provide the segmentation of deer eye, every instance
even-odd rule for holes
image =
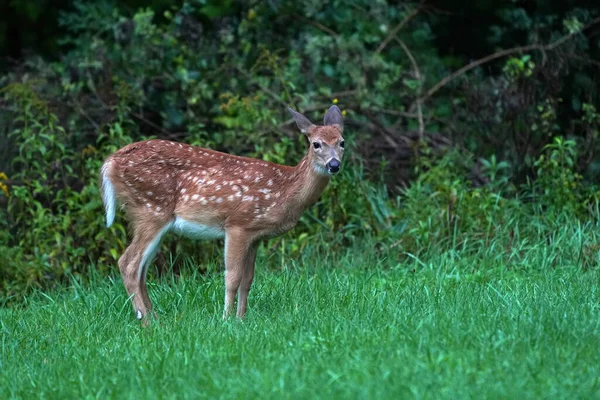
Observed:
[[[344,148],[345,144],[346,143],[342,140],[339,145],[340,145],[341,148]]]
[[[319,149],[321,148],[321,144],[317,142],[313,142],[313,146],[315,149]]]

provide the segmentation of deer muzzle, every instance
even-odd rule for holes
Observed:
[[[332,174],[336,174],[340,169],[341,163],[338,159],[334,158],[331,159],[331,160],[327,162],[326,166],[329,173]]]

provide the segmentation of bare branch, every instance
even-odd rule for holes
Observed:
[[[175,134],[172,132],[164,128],[145,118],[145,117],[138,113],[131,111],[130,112],[130,113],[133,117],[151,127],[159,131],[163,134],[168,136],[171,137]]]
[[[305,22],[324,32],[325,32],[335,37],[339,37],[339,34],[334,31],[333,30],[318,22],[312,20],[306,17],[299,15],[295,16],[304,22]]]
[[[398,25],[393,28],[377,49],[374,54],[377,55],[381,53],[389,43],[397,34],[400,30],[405,25],[414,17],[419,13],[420,9],[420,5],[412,10]]]
[[[570,55],[571,58],[577,60],[600,67],[600,61],[594,60],[589,58],[576,55]]]
[[[100,128],[100,127],[98,123],[92,119],[89,115],[83,108],[79,102],[75,97],[75,96],[71,95],[72,104],[75,109],[75,111],[82,115],[82,116],[90,122],[96,130],[97,132]]]
[[[572,38],[576,35],[596,24],[600,22],[600,17],[593,20],[577,32],[570,33],[551,43],[546,45],[535,44],[507,49],[496,52],[466,65],[440,81],[430,89],[427,92],[423,98],[421,98],[421,104],[426,101],[441,88],[459,76],[481,65],[501,57],[517,53],[535,50],[543,52],[552,51]]]
[[[419,126],[419,140],[422,141],[424,136],[425,127],[422,108],[422,102],[421,98],[422,92],[422,87],[423,83],[422,78],[418,64],[416,60],[409,49],[403,41],[396,36],[395,39],[403,49],[410,61],[413,67],[414,71],[415,77],[419,82],[419,86],[417,90],[417,101],[416,99],[417,114]]]

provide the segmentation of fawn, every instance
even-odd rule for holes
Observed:
[[[300,130],[311,141],[307,153],[296,167],[280,165],[251,158],[237,156],[167,140],[147,140],[125,146],[108,157],[102,166],[101,173],[103,200],[105,205],[107,227],[113,223],[118,200],[125,210],[134,238],[117,262],[125,287],[131,299],[137,318],[146,321],[152,309],[145,282],[148,268],[165,234],[170,231],[196,239],[225,238],[225,301],[223,319],[233,312],[237,292],[237,317],[243,317],[247,309],[248,294],[253,281],[257,246],[260,240],[281,235],[294,227],[305,209],[316,202],[332,176],[340,170],[344,147],[342,114],[336,105],[327,110],[322,127],[315,125],[300,113],[288,108]]]

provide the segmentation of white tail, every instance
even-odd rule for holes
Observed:
[[[101,173],[102,185],[101,183],[103,200],[105,205],[106,213],[106,223],[107,227],[110,227],[114,221],[116,208],[116,199],[115,194],[114,187],[112,183],[109,178],[109,174],[108,169],[110,164],[106,163],[102,166]]]
[[[301,131],[309,138],[310,145],[306,155],[296,167],[279,165],[252,158],[241,157],[170,141],[152,140],[135,143],[124,147],[107,158],[101,170],[103,197],[106,208],[107,227],[113,223],[117,198],[125,209],[133,231],[133,240],[118,261],[125,286],[132,300],[137,317],[142,320],[152,309],[145,282],[147,269],[165,234],[170,231],[197,239],[225,238],[225,317],[234,309],[236,291],[238,295],[237,315],[243,318],[247,308],[247,298],[253,279],[257,244],[262,239],[277,236],[293,228],[306,208],[316,202],[332,175],[339,171],[344,147],[342,113],[333,105],[326,114],[323,126],[316,126],[299,113],[289,110]]]

